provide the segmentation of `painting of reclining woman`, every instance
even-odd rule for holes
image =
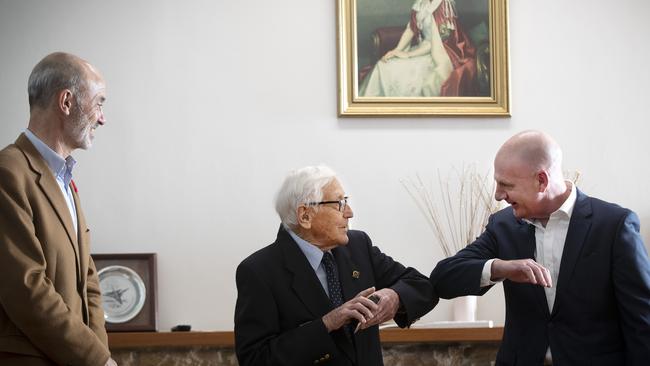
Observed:
[[[415,0],[410,7],[404,0],[357,0],[358,93],[359,97],[465,97],[490,96],[489,63],[490,44],[488,34],[488,0]]]

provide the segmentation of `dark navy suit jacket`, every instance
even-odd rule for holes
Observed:
[[[291,366],[320,364],[325,365],[345,365],[376,366],[383,365],[378,326],[371,327],[355,334],[353,340],[348,338],[342,328],[329,334],[321,317],[333,309],[330,301],[310,264],[288,232],[281,227],[274,243],[252,254],[237,267],[236,278],[238,296],[235,311],[235,347],[240,366],[284,365]],[[407,326],[432,309],[438,301],[426,276],[411,268],[406,268],[373,246],[370,239],[364,232],[349,230],[349,244],[333,249],[345,302],[363,290],[373,286],[379,289],[389,287],[396,291],[400,298],[401,308],[394,320],[402,327]]]
[[[503,282],[506,304],[506,316],[503,340],[497,358],[497,365],[541,365],[547,348],[550,344],[554,365],[650,365],[650,262],[639,232],[638,216],[630,210],[590,197],[578,191],[576,203],[572,214],[561,260],[556,296],[552,311],[549,311],[544,290],[541,286],[517,283],[507,280]],[[430,278],[437,294],[442,298],[452,298],[464,295],[483,295],[490,287],[480,288],[481,273],[486,260],[493,258],[507,260],[533,258],[536,245],[534,227],[514,217],[512,208],[508,207],[491,216],[485,231],[476,241],[455,255],[438,263]]]

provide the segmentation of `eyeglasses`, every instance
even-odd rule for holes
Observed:
[[[313,205],[332,204],[338,204],[338,211],[343,212],[347,206],[349,198],[350,197],[346,196],[343,199],[339,200],[322,201],[318,202],[312,202],[308,203],[308,205],[313,206]]]

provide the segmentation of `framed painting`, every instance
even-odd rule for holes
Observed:
[[[508,0],[337,0],[338,90],[338,116],[510,116],[507,23]]]

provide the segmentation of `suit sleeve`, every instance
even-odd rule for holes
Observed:
[[[639,220],[636,214],[630,211],[623,218],[620,223],[613,249],[613,279],[618,307],[620,315],[622,332],[626,341],[627,359],[628,365],[646,365],[650,357],[650,263],[646,249],[639,233]]]
[[[482,271],[487,260],[498,257],[496,237],[494,233],[494,216],[491,216],[485,230],[473,243],[462,249],[455,255],[440,261],[431,273],[430,280],[436,292],[441,298],[449,299],[461,296],[472,295],[482,295],[488,291],[492,286],[481,287],[480,283]]]
[[[0,254],[0,273],[3,283],[0,287],[0,301],[3,310],[20,331],[39,349],[58,364],[89,365],[102,365],[109,359],[109,353],[106,347],[89,327],[72,314],[45,274],[46,265],[45,256],[40,242],[36,235],[33,223],[34,218],[26,193],[13,174],[5,169],[0,169]]]
[[[97,272],[94,262],[89,255],[89,262],[87,278],[87,292],[89,316],[89,326],[103,344],[108,348],[108,339],[105,327],[104,313],[102,305],[102,299]]]
[[[238,293],[235,311],[235,347],[238,360],[241,366],[261,366],[266,365],[285,366],[313,364],[313,360],[321,355],[329,354],[333,356],[340,353],[320,317],[290,330],[281,331],[277,302],[263,275],[257,272],[251,263],[244,261],[238,267],[236,273],[236,282]]]
[[[410,267],[406,268],[401,264],[395,261],[389,256],[381,252],[377,247],[373,246],[370,238],[364,232],[363,234],[368,246],[374,271],[377,289],[390,287],[399,295],[400,304],[400,308],[394,319],[398,326],[402,327],[407,327],[424,315],[433,309],[439,300],[427,278],[415,269]]]

